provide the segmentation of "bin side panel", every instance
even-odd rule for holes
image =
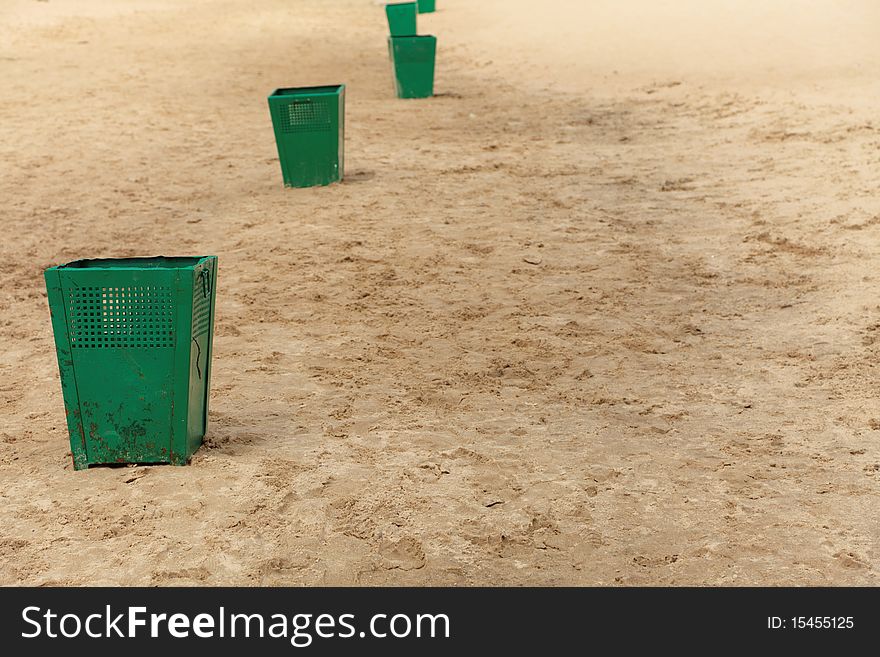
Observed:
[[[285,185],[292,187],[306,187],[329,184],[341,179],[339,106],[341,95],[317,94],[313,96],[299,96],[271,97],[269,101],[282,172]]]
[[[337,144],[338,180],[344,179],[344,156],[345,134],[345,102],[346,90],[343,86],[337,98],[337,113],[338,129],[336,130]]]
[[[173,354],[170,378],[168,385],[173,392],[172,421],[172,448],[170,462],[175,465],[185,465],[191,456],[188,449],[189,397],[192,340],[193,270],[178,270],[173,273],[171,285],[174,290],[175,332],[178,337]]]
[[[190,456],[198,449],[207,430],[207,419],[211,364],[216,273],[216,258],[210,258],[193,271],[192,322],[192,339],[190,345],[189,390],[187,444],[187,452]]]
[[[405,36],[417,34],[417,5],[414,1],[410,3],[404,3],[390,4],[386,5],[386,13],[388,21],[390,34],[394,36]]]
[[[435,12],[436,8],[436,0],[417,0],[418,8],[418,13],[431,13]]]
[[[74,468],[78,470],[87,468],[88,464],[87,446],[83,426],[73,361],[69,339],[64,296],[58,270],[50,269],[45,272],[47,292],[57,356],[64,404]]]
[[[177,337],[175,329],[174,291],[169,284],[168,271],[130,272],[121,276],[119,272],[60,270],[70,344],[89,463],[138,462],[164,462],[169,460],[171,444],[170,428],[173,405],[173,393],[169,376]]]
[[[424,98],[433,96],[436,52],[436,37],[422,36],[420,37],[389,37],[389,44],[392,60],[396,91],[399,98]]]

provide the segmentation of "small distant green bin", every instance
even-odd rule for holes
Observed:
[[[45,275],[74,467],[79,470],[94,464],[123,463],[169,463],[184,466],[201,444],[207,428],[217,268],[217,257],[161,257],[83,260],[47,269]]]
[[[388,41],[390,58],[392,63],[396,94],[400,98],[423,98],[433,96],[436,49],[437,42],[436,37],[428,35],[412,36],[389,37]]]
[[[417,34],[417,2],[406,2],[400,3],[387,4],[385,8],[389,26],[391,36],[408,36]]]
[[[418,8],[418,13],[431,13],[435,12],[435,0],[417,0]]]
[[[273,92],[268,99],[284,182],[287,187],[308,187],[328,184],[342,180],[344,169],[344,113],[345,85],[340,85],[280,89]]]

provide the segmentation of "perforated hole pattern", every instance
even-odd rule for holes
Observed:
[[[154,286],[132,286],[128,287],[78,287],[68,291],[68,317],[72,347],[77,348],[168,348],[174,346],[174,311],[172,291],[170,287]]]
[[[197,277],[193,295],[193,317],[192,334],[193,338],[199,337],[207,333],[210,326],[210,299],[211,295],[209,270],[205,270]]]
[[[281,108],[281,130],[286,133],[311,132],[319,132],[328,131],[332,128],[331,103],[326,98],[315,98],[295,101]]]

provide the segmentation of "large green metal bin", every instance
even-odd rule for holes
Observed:
[[[328,86],[278,89],[271,94],[268,99],[284,182],[287,187],[308,187],[333,183],[343,178],[344,164],[344,109],[345,85]]]
[[[399,3],[387,4],[385,8],[388,21],[390,34],[393,36],[408,36],[417,34],[417,6],[416,2]]]
[[[399,98],[425,98],[433,95],[436,48],[436,37],[428,35],[412,36],[389,37],[388,41],[390,58],[392,65],[396,93]]]
[[[418,13],[431,13],[435,12],[436,0],[417,0],[418,8]]]
[[[93,464],[120,463],[170,463],[183,466],[200,446],[207,427],[217,267],[216,256],[81,260],[46,270],[45,275],[74,466],[78,470]]]

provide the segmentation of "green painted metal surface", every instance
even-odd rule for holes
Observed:
[[[436,48],[436,37],[428,35],[416,36],[389,37],[388,43],[394,78],[396,93],[399,98],[425,98],[433,95]]]
[[[418,13],[434,13],[436,8],[435,5],[436,4],[435,0],[417,0],[418,8]]]
[[[417,2],[402,3],[386,4],[386,12],[391,36],[408,36],[417,34]]]
[[[284,182],[287,187],[307,187],[330,184],[342,179],[344,168],[344,107],[345,85],[328,86],[278,89],[271,94],[268,99]]]
[[[93,464],[120,463],[170,463],[183,466],[200,446],[207,427],[216,286],[217,262],[216,256],[82,260],[45,270],[45,276],[74,466],[78,470]]]

